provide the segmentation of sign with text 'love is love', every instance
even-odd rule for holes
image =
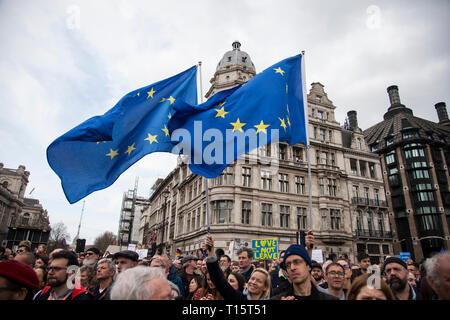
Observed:
[[[278,239],[274,238],[270,238],[272,239],[252,239],[253,259],[256,260],[273,260],[278,259]]]

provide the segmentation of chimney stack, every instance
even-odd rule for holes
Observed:
[[[435,106],[438,115],[439,123],[440,124],[450,124],[450,120],[449,120],[447,112],[446,103],[444,102],[438,102],[440,103],[436,103]]]
[[[401,104],[399,95],[398,86],[394,85],[388,87],[387,90],[389,97],[391,105],[391,106],[395,105],[399,105]]]
[[[354,131],[358,128],[357,117],[357,112],[353,110],[348,112],[347,111],[347,115],[349,122],[350,130]]]

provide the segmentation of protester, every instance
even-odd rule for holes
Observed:
[[[77,266],[77,259],[76,254],[68,250],[62,250],[52,254],[53,258],[48,268],[47,286],[36,294],[33,300],[91,300],[91,295],[84,288],[77,286],[70,288],[67,287],[68,277],[75,273],[75,270],[70,271],[68,270],[69,266]]]
[[[253,272],[255,268],[252,264],[253,252],[251,248],[247,248],[245,247],[240,249],[239,249],[237,253],[238,257],[239,267],[240,268],[239,273],[243,275],[247,282],[249,281],[250,277]]]
[[[38,256],[35,261],[34,265],[35,269],[37,267],[42,267],[46,268],[48,264],[49,259],[48,256]]]
[[[78,254],[78,265],[81,266],[82,266],[85,258],[85,253],[81,252],[79,253]]]
[[[450,251],[448,250],[441,253],[433,256],[425,261],[425,266],[427,275],[427,279],[429,284],[437,296],[439,300],[450,300]]]
[[[179,295],[183,297],[185,296],[184,291],[184,286],[181,278],[177,273],[177,268],[174,266],[172,261],[167,256],[163,256],[162,260],[166,259],[166,263],[167,263],[166,269],[167,279],[178,286]]]
[[[0,300],[32,300],[34,295],[39,289],[39,280],[34,270],[29,266],[18,261],[9,260],[0,261]]]
[[[243,292],[245,288],[246,284],[245,279],[242,275],[237,272],[232,272],[228,275],[227,280],[228,282],[233,289]]]
[[[16,256],[21,254],[24,253],[29,252],[27,253],[32,253],[31,247],[29,245],[28,247],[28,242],[23,242],[22,240],[21,244],[20,242],[16,251]]]
[[[392,291],[394,295],[397,300],[418,300],[417,291],[415,288],[408,284],[408,272],[407,266],[405,262],[399,258],[394,256],[386,259],[384,263],[382,273],[385,273],[387,277],[387,283]]]
[[[197,261],[197,266],[195,271],[194,269],[194,273],[199,276],[204,276],[205,274],[206,273],[202,272],[202,265],[203,261],[200,259],[198,260]]]
[[[25,251],[25,252],[18,253],[14,258],[14,260],[19,261],[23,263],[28,265],[33,268],[35,263],[35,256],[33,253]]]
[[[344,268],[341,264],[337,263],[332,263],[327,266],[325,274],[325,280],[328,284],[328,288],[324,290],[321,286],[317,287],[318,290],[325,293],[336,297],[340,300],[345,300],[344,283],[345,285],[345,272]]]
[[[116,267],[114,262],[106,258],[100,260],[97,264],[97,268],[96,273],[97,284],[91,291],[92,297],[93,295],[93,300],[110,300],[110,292],[114,283],[114,278],[116,271]]]
[[[348,259],[339,258],[337,261],[337,263],[341,265],[344,268],[345,272],[344,293],[345,292],[347,292],[350,288],[351,287],[352,271],[350,263]]]
[[[320,264],[316,262],[312,262],[311,273],[313,283],[317,286],[321,284],[325,281],[324,278],[324,273]]]
[[[47,279],[47,274],[46,267],[40,266],[42,267],[35,267],[34,270],[39,280],[39,289],[43,289],[46,285]]]
[[[94,247],[87,249],[85,253],[85,258],[83,262],[83,265],[87,265],[92,267],[95,268],[95,266],[99,259],[100,255],[100,250]]]
[[[391,290],[386,283],[381,277],[379,278],[380,284],[380,290],[372,286],[368,286],[369,281],[369,274],[365,273],[355,278],[350,289],[347,294],[347,300],[396,300]]]
[[[358,254],[357,257],[358,264],[360,268],[362,273],[366,273],[367,271],[367,269],[371,264],[369,255],[363,252],[362,252]]]
[[[117,267],[117,270],[118,274],[128,269],[136,267],[138,263],[139,257],[139,256],[136,252],[129,250],[124,250],[114,254],[114,259],[116,263]]]
[[[88,265],[84,265],[79,269],[80,279],[80,285],[88,291],[92,291],[97,284],[96,274],[96,270],[92,266]]]
[[[310,257],[306,249],[302,245],[294,244],[289,246],[285,253],[283,261],[281,265],[282,269],[286,270],[290,281],[289,287],[284,291],[271,298],[274,300],[337,300],[337,298],[335,297],[319,291],[311,280],[310,272],[312,265]]]
[[[231,271],[230,267],[231,265],[231,258],[227,255],[222,255],[220,258],[220,266],[223,272],[227,275],[232,272]]]
[[[203,278],[202,276],[195,275],[190,282],[188,290],[188,293],[184,296],[186,296],[185,300],[194,300],[194,296],[200,288],[200,290],[202,290],[202,286]],[[198,296],[200,296],[200,292],[199,291]]]
[[[412,287],[417,288],[417,285],[415,275],[410,271],[409,270],[407,278],[408,282]]]
[[[38,249],[36,253],[36,258],[47,256],[47,248],[45,244],[40,244],[38,247]]]
[[[211,276],[211,280],[215,288],[219,291],[221,296],[226,300],[268,300],[269,298],[271,285],[270,282],[270,275],[264,268],[256,268],[251,274],[246,288],[242,292],[238,289],[233,288],[230,283],[226,280],[223,272],[220,267],[216,256],[212,256],[214,245],[213,239],[211,235],[207,235],[205,240],[208,250],[207,266],[208,270],[207,277]],[[243,252],[247,253],[249,252],[244,250]],[[243,277],[245,276],[241,273],[240,273]]]
[[[184,296],[186,297],[188,292],[189,292],[189,284],[193,277],[194,277],[196,268],[197,268],[197,262],[198,258],[192,255],[188,255],[182,259],[183,272],[181,276],[180,277],[183,283],[183,290],[185,294]]]
[[[163,270],[161,268],[141,266],[137,266],[123,270],[118,276],[113,286],[110,294],[111,300],[169,300],[171,295],[171,288]]]
[[[199,300],[223,300],[223,298],[219,291],[212,280],[211,281],[211,276],[209,272],[207,271],[204,278],[202,294],[200,295]]]
[[[170,281],[168,281],[169,285],[171,289],[171,293],[169,299],[170,300],[184,300],[184,297],[180,295],[179,289],[177,285]]]

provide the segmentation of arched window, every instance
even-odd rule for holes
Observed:
[[[383,233],[384,231],[384,224],[383,215],[380,211],[378,214],[378,230]]]
[[[370,235],[371,233],[372,235],[373,227],[373,216],[372,212],[369,211],[367,214],[368,230]]]
[[[361,213],[360,211],[356,211],[356,221],[357,229],[358,231],[362,231],[363,229],[363,225]]]

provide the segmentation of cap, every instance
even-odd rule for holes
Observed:
[[[189,255],[185,256],[182,260],[182,265],[183,265],[188,262],[194,260],[198,260],[200,259],[193,255]]]
[[[316,262],[313,262],[311,266],[311,269],[317,268],[321,270],[322,270],[322,265]]]
[[[401,265],[406,269],[407,269],[407,265],[406,262],[397,257],[393,256],[391,256],[385,260],[384,265],[383,263],[382,273],[384,273],[386,265],[392,263],[396,263]]]
[[[21,262],[13,260],[6,261],[0,261],[0,276],[4,277],[26,288],[30,289],[33,293],[37,292],[40,288],[39,280],[34,270],[29,266]]]
[[[303,258],[307,264],[311,267],[312,267],[312,263],[308,253],[305,248],[301,245],[297,244],[291,244],[285,252],[283,261],[280,265],[282,269],[286,270],[285,262],[287,258],[291,255],[297,255]]]
[[[100,255],[100,250],[94,247],[90,248],[85,251],[88,252],[90,251],[98,255]]]
[[[139,260],[139,256],[136,252],[129,250],[123,250],[125,251],[121,251],[114,254],[114,259],[116,259],[120,257],[123,257],[137,262]]]

